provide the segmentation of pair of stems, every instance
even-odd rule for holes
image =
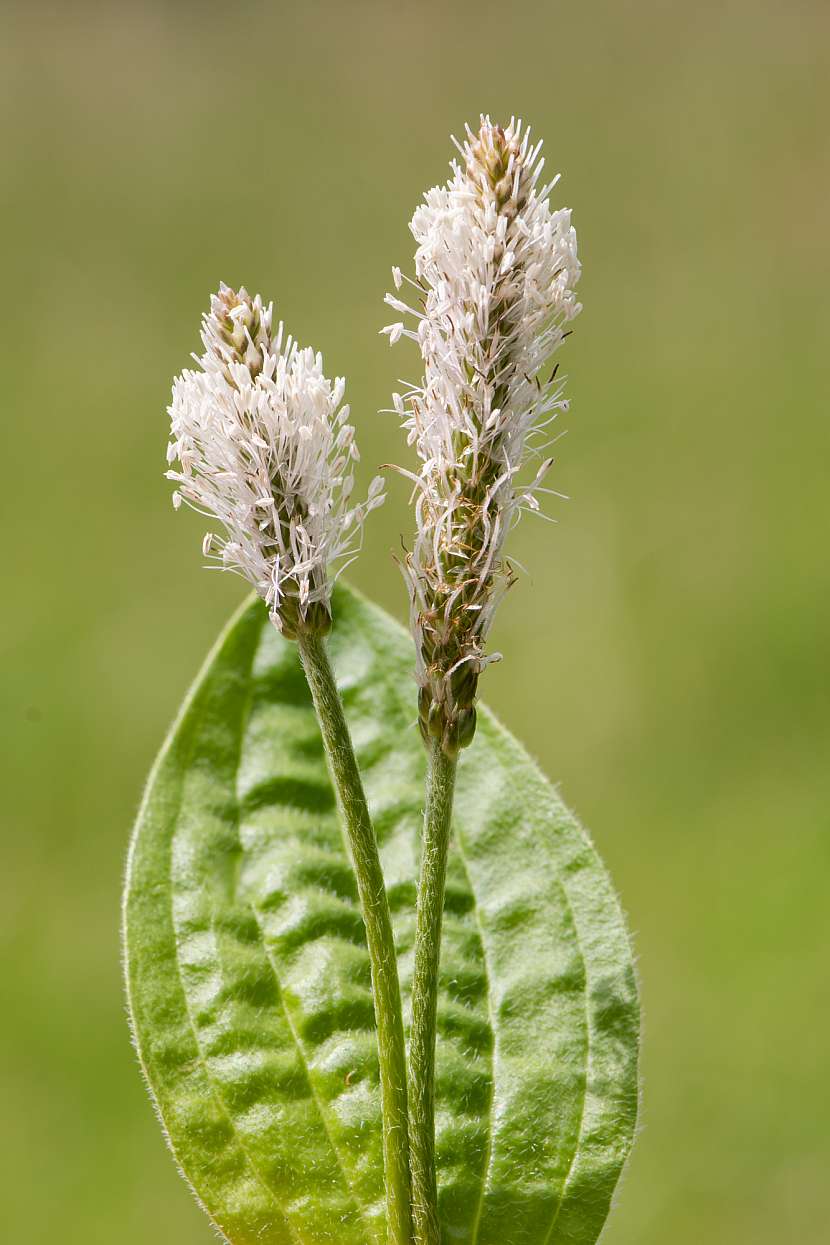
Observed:
[[[418,892],[409,1065],[408,1076],[398,971],[390,913],[377,842],[342,705],[322,636],[300,631],[297,642],[316,711],[351,850],[368,945],[379,1054],[388,1235],[389,1245],[440,1245],[435,1166],[434,1098],[436,1023],[442,920],[456,762],[445,755],[438,739],[431,744],[424,823],[421,870]]]

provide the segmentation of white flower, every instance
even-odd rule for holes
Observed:
[[[545,456],[545,430],[567,403],[555,370],[545,378],[541,372],[581,308],[573,292],[581,271],[568,209],[551,210],[549,195],[557,180],[540,187],[543,160],[520,121],[502,129],[483,116],[478,135],[467,129],[464,143],[457,144],[464,165],[453,162],[449,183],[428,191],[410,223],[417,245],[411,301],[389,294],[385,302],[410,319],[411,329],[398,322],[384,329],[392,343],[404,334],[417,342],[424,362],[423,381],[393,402],[422,463],[415,481],[417,537],[405,569],[410,589],[421,693],[421,725],[425,734],[441,735],[449,752],[473,738],[477,676],[487,661],[483,646],[500,594],[512,581],[512,570],[502,555],[506,535],[525,508],[535,509],[551,459]]]
[[[272,619],[290,636],[301,624],[325,630],[330,618],[331,566],[357,553],[366,515],[383,502],[383,481],[375,477],[364,502],[350,507],[357,451],[347,405],[342,405],[345,381],[325,378],[321,356],[285,337],[282,323],[272,334],[272,306],[223,284],[202,321],[203,354],[196,359],[200,370],[186,370],[174,381],[168,463],[179,459],[179,469],[166,473],[179,486],[172,499],[177,508],[183,499],[196,510],[220,521],[227,535],[207,534],[202,550],[221,567],[244,575],[268,604]]]

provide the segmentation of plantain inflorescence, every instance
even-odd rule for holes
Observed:
[[[272,620],[289,639],[303,629],[323,635],[330,627],[331,565],[343,566],[358,548],[366,515],[383,501],[383,481],[376,476],[363,503],[351,505],[357,447],[347,405],[342,405],[346,382],[324,376],[322,356],[286,337],[282,323],[272,332],[273,305],[222,284],[201,324],[204,353],[196,359],[198,370],[186,370],[174,381],[168,462],[180,461],[167,475],[178,486],[172,497],[177,508],[183,501],[221,523],[227,535],[207,534],[202,552],[217,565],[244,575],[267,603]]]
[[[546,454],[549,424],[568,406],[556,370],[545,379],[542,373],[580,307],[573,292],[581,272],[569,209],[552,210],[548,198],[557,180],[539,186],[544,161],[520,120],[502,128],[483,116],[477,134],[468,129],[447,185],[429,190],[409,225],[417,243],[411,303],[392,293],[385,301],[415,324],[409,329],[402,320],[383,329],[392,343],[407,335],[418,343],[425,368],[421,382],[392,400],[422,464],[416,473],[404,471],[415,483],[416,539],[403,564],[411,601],[411,621],[416,645],[420,727],[425,740],[438,737],[449,756],[470,743],[475,731],[475,703],[479,674],[496,655],[486,655],[486,640],[498,601],[515,576],[504,554],[505,537],[524,509],[535,510],[552,460]],[[405,281],[397,267],[392,273],[398,292]]]

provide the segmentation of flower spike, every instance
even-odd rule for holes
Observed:
[[[220,521],[227,535],[207,534],[202,551],[220,567],[244,575],[267,603],[272,619],[290,639],[301,629],[325,633],[330,626],[331,566],[357,553],[366,515],[384,501],[383,480],[376,476],[363,503],[349,506],[358,454],[347,405],[342,405],[345,381],[325,378],[321,354],[299,347],[280,325],[272,332],[272,306],[222,284],[202,321],[203,354],[195,358],[200,370],[186,370],[174,381],[168,463],[178,460],[180,469],[166,473],[178,486],[172,498],[177,509],[182,501]]]
[[[418,342],[424,365],[423,381],[393,402],[421,462],[414,489],[417,535],[405,562],[417,656],[420,728],[425,739],[439,737],[450,756],[471,741],[475,730],[475,701],[478,677],[489,660],[484,646],[498,601],[514,575],[503,555],[505,537],[524,509],[538,510],[537,494],[551,462],[532,441],[568,404],[555,371],[546,381],[540,373],[580,309],[573,290],[581,273],[569,209],[551,210],[548,197],[555,182],[539,189],[543,161],[520,120],[502,128],[483,116],[477,134],[468,129],[447,185],[429,190],[409,225],[417,243],[410,301],[397,294],[403,283],[399,268],[392,271],[396,290],[385,301],[405,318],[383,329],[392,344],[404,335]],[[528,482],[521,483],[522,471],[533,458],[537,468]]]

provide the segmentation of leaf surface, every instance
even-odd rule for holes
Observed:
[[[315,719],[295,646],[281,639],[256,600],[232,619],[194,685],[152,771],[131,846],[124,905],[127,984],[135,1043],[160,1118],[180,1168],[216,1225],[234,1245],[382,1245],[385,1241],[380,1104],[368,959],[356,891]],[[601,1229],[634,1132],[637,1104],[638,1003],[630,947],[616,898],[588,837],[517,742],[483,707],[474,745],[461,755],[445,913],[437,1066],[437,1148],[444,1245],[592,1245]],[[389,617],[343,586],[335,592],[331,651],[380,843],[406,1005],[412,966],[415,891],[425,758],[417,727],[410,638]]]

